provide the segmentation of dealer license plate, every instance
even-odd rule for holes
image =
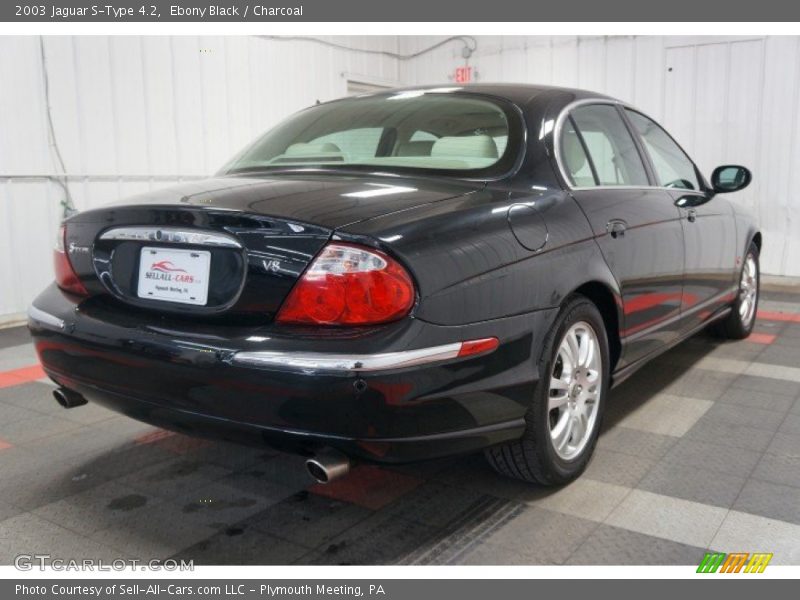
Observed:
[[[208,294],[211,252],[207,251],[145,247],[141,249],[137,294],[141,298],[196,305],[206,305]]]

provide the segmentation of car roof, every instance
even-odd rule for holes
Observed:
[[[360,94],[355,97],[374,97],[387,96],[416,91],[428,92],[441,91],[483,94],[503,98],[517,105],[523,105],[535,97],[550,92],[559,92],[571,95],[574,100],[597,98],[598,99],[615,100],[614,98],[588,90],[573,88],[533,84],[499,83],[485,83],[455,84],[449,83],[394,88],[365,94]]]

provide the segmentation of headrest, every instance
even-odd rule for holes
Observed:
[[[581,171],[586,163],[586,156],[582,145],[577,135],[574,131],[566,131],[562,137],[562,146],[561,151],[568,170],[570,174],[574,175]]]
[[[330,153],[341,153],[340,149],[336,144],[330,143],[321,143],[317,144],[309,143],[296,143],[289,146],[283,154],[292,156],[303,155],[318,155]]]
[[[476,158],[498,158],[497,146],[491,136],[485,135],[473,135],[471,136],[461,136],[443,137],[437,140],[433,145],[430,156],[447,157]]]
[[[435,141],[411,141],[398,144],[396,155],[399,156],[430,156]]]

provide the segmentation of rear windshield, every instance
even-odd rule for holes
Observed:
[[[350,98],[309,108],[291,117],[263,136],[223,168],[223,174],[288,168],[363,169],[373,171],[431,171],[468,176],[481,176],[506,173],[514,163],[522,135],[517,116],[505,104],[466,94],[415,91],[376,96]]]

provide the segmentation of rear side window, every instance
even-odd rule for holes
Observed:
[[[660,186],[680,189],[699,190],[700,188],[695,168],[692,162],[668,134],[657,123],[637,112],[626,109],[626,113],[634,127],[642,139],[645,147],[651,159]]]
[[[574,144],[570,139],[579,133],[587,150],[596,179],[595,185],[604,186],[648,186],[649,182],[645,168],[634,141],[615,106],[602,104],[579,107],[570,113],[577,132],[566,126],[562,129],[562,161],[570,171],[569,175],[574,179],[574,185],[582,187],[588,186],[578,181],[586,181],[586,169],[579,164],[577,149],[574,156],[568,158],[565,153]],[[576,167],[580,167],[577,171],[571,172]]]
[[[572,187],[591,187],[596,185],[596,183],[591,166],[582,143],[573,124],[572,119],[568,119],[564,124],[560,142],[562,161],[569,177]]]

